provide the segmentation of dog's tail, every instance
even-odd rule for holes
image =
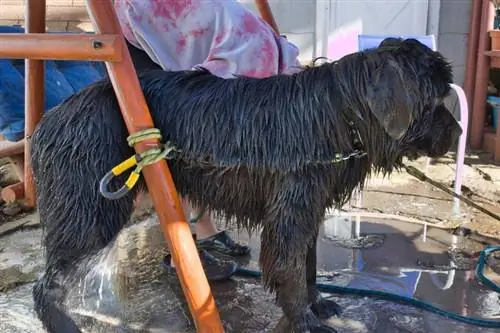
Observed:
[[[34,309],[45,328],[50,333],[82,333],[74,321],[65,311],[63,304],[64,299],[66,295],[66,288],[58,282],[57,275],[59,274],[54,274],[51,270],[47,270],[42,277],[38,280],[33,289]]]

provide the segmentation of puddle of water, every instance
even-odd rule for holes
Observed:
[[[477,261],[477,254],[485,245],[464,237],[455,236],[443,230],[430,228],[424,233],[424,226],[394,221],[377,222],[362,222],[356,227],[357,223],[337,217],[332,217],[326,221],[320,249],[324,247],[325,251],[320,251],[319,265],[326,270],[341,269],[342,273],[352,277],[346,286],[355,288],[385,291],[408,297],[413,297],[428,302],[445,310],[461,315],[489,319],[500,319],[500,294],[483,287],[476,281],[474,271]],[[383,234],[383,244],[365,249],[353,248],[353,245],[359,245],[359,240],[356,236],[357,230],[369,235],[376,236]],[[341,248],[350,260],[343,267],[339,267],[339,262],[331,257],[331,253],[338,253]],[[500,275],[490,272],[489,277],[500,282]]]
[[[500,319],[500,295],[484,288],[477,283],[471,270],[476,266],[473,256],[485,246],[468,238],[455,237],[442,230],[429,228],[423,238],[423,226],[395,221],[363,221],[358,224],[339,217],[329,217],[322,229],[318,249],[318,269],[321,282],[350,287],[386,291],[423,300],[454,313],[482,318]],[[176,278],[166,274],[160,266],[166,248],[156,218],[152,217],[141,223],[125,229],[114,245],[93,260],[94,270],[84,279],[77,280],[71,289],[67,301],[73,316],[87,332],[109,332],[125,319],[137,331],[162,332],[194,332]],[[401,304],[368,298],[334,295],[325,295],[337,301],[344,309],[342,317],[329,322],[343,333],[440,333],[444,332],[499,333],[499,329],[484,329],[455,322],[434,314]],[[265,292],[257,280],[236,278],[229,282],[213,284],[212,289],[227,332],[250,333],[271,332],[281,316],[281,310],[274,304],[274,297]],[[0,295],[0,331],[8,333],[43,332],[38,322],[33,316],[30,284]],[[260,246],[258,234],[248,238],[246,231],[239,234],[233,232],[233,238],[249,242],[253,250],[251,260],[244,265],[256,269]],[[119,290],[116,281],[121,281],[126,287]],[[492,273],[489,277],[500,279]],[[460,269],[453,270],[454,265]]]
[[[482,286],[476,279],[474,271],[477,264],[478,254],[486,244],[472,239],[466,236],[455,236],[444,230],[429,227],[424,231],[423,225],[392,220],[362,221],[340,216],[331,216],[326,220],[321,232],[318,248],[318,273],[329,276],[320,282],[353,288],[382,291],[421,300],[447,311],[464,316],[492,320],[500,320],[500,294]],[[499,332],[500,329],[485,329],[463,324],[429,313],[395,303],[377,300],[372,301],[399,313],[399,318],[389,316],[390,328],[381,323],[373,328],[373,332],[394,332],[397,327],[406,326],[409,332],[443,332],[446,325],[453,332]],[[497,270],[487,272],[487,277],[500,284],[500,261],[496,261]],[[260,247],[259,239],[255,237],[250,240],[253,251],[253,257],[257,258]],[[415,311],[420,312],[419,316],[409,315]],[[356,305],[350,304],[360,309],[361,304]],[[352,299],[350,295],[342,298]]]

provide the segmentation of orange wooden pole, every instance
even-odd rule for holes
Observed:
[[[199,256],[182,208],[172,177],[165,161],[161,161],[143,168],[143,173],[162,227],[163,233],[169,245],[180,281],[198,332],[207,333],[219,333],[224,332],[211,290],[203,270]],[[127,128],[130,133],[154,127],[154,125],[127,48],[111,1],[93,0],[86,0],[87,8],[97,33],[106,34],[119,34],[121,39],[122,61],[118,63],[107,63],[107,68],[116,93]],[[136,152],[142,152],[147,149],[158,145],[158,140],[148,140],[135,145]]]
[[[116,36],[112,35],[74,34],[56,34],[34,33],[29,35],[20,33],[5,33],[0,35],[0,58],[25,58],[43,60],[53,59],[56,60],[81,60],[104,61],[121,61],[121,56],[119,46],[119,40]]]
[[[44,107],[44,64],[43,60],[39,60],[25,59],[25,137],[28,138],[32,135],[35,128],[43,115]],[[45,33],[46,4],[46,0],[27,0],[26,5],[26,17],[25,21],[26,25],[26,33]],[[25,204],[29,207],[35,207],[36,203],[36,197],[30,161],[31,156],[30,151],[30,140],[25,140],[25,182]]]
[[[478,37],[479,37],[477,54],[476,75],[474,90],[474,96],[471,123],[470,144],[473,149],[478,149],[482,146],[484,130],[486,98],[487,94],[488,76],[490,64],[490,60],[486,53],[488,51],[490,43],[489,39],[488,30],[493,27],[492,23],[489,18],[490,10],[490,0],[482,0],[481,15],[481,20]]]
[[[267,22],[273,29],[276,33],[278,35],[280,35],[280,32],[274,17],[272,13],[271,9],[267,0],[255,0],[255,3],[258,10],[263,20]]]

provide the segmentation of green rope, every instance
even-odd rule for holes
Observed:
[[[100,192],[106,199],[115,200],[121,198],[127,194],[134,187],[138,180],[141,172],[144,167],[158,162],[169,157],[169,154],[174,151],[179,151],[168,141],[165,145],[158,145],[143,152],[132,156],[123,162],[116,166],[103,177],[100,182]],[[161,143],[162,137],[160,130],[155,128],[152,128],[139,131],[128,136],[127,140],[129,147],[134,147],[136,144],[145,140],[158,139]],[[124,185],[117,192],[111,192],[108,190],[108,186],[112,179],[135,166],[135,168],[130,174]]]
[[[139,156],[136,168],[134,172],[140,173],[143,167],[156,163],[166,158],[172,152],[177,150],[169,141],[160,148],[151,148],[137,155]],[[146,140],[155,139],[162,140],[162,136],[160,130],[155,128],[151,128],[134,133],[127,137],[127,142],[130,147],[134,147],[138,143]]]

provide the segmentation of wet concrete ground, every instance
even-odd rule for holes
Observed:
[[[477,284],[472,271],[475,267],[475,256],[487,243],[500,244],[500,240],[482,236],[500,237],[500,223],[462,204],[459,216],[451,214],[452,201],[446,194],[418,182],[404,174],[396,174],[389,180],[373,179],[363,193],[362,207],[345,207],[349,211],[359,211],[368,216],[360,219],[359,227],[361,234],[368,233],[369,237],[356,238],[356,224],[344,218],[330,216],[325,223],[318,252],[318,269],[322,282],[352,287],[382,290],[422,299],[449,311],[470,316],[500,320],[500,296]],[[176,277],[166,273],[160,265],[166,250],[155,217],[139,219],[144,221],[125,229],[113,245],[94,260],[94,272],[72,286],[67,304],[73,316],[87,332],[111,332],[123,319],[138,332],[194,332],[180,294]],[[39,229],[16,232],[0,238],[0,332],[13,333],[44,332],[32,312],[31,287],[42,267]],[[383,333],[500,332],[500,329],[484,329],[459,323],[431,313],[396,303],[368,298],[335,295],[331,296],[345,310],[341,317],[330,320],[329,324],[340,332],[370,332]],[[212,288],[227,331],[244,333],[271,332],[281,316],[281,310],[275,306],[273,297],[265,292],[257,280],[236,278],[229,282],[213,284]],[[464,184],[471,191],[470,198],[495,210],[500,199],[500,169],[470,157],[471,163],[466,168]],[[473,230],[472,236],[464,238],[455,238],[447,231],[429,227],[424,238],[424,225],[377,218],[368,214],[379,213],[392,214],[408,220],[417,219],[442,228],[462,225]],[[432,178],[451,184],[454,166],[453,161],[444,159],[430,166],[429,174]],[[242,241],[249,241],[253,249],[252,258],[241,264],[257,269],[256,260],[260,246],[257,234],[248,239],[246,232],[238,234],[233,229],[233,236]],[[490,276],[500,284],[500,275],[490,272]],[[499,274],[500,266],[497,259],[494,263]],[[413,163],[422,169],[423,161]],[[459,266],[456,270],[450,269],[452,265]],[[125,287],[118,288],[117,280]]]
[[[318,268],[321,282],[351,287],[387,291],[424,300],[452,312],[480,318],[500,319],[500,295],[479,286],[470,270],[475,267],[474,259],[467,259],[484,246],[468,238],[454,238],[448,232],[429,228],[424,242],[422,235],[423,226],[395,221],[361,221],[361,232],[370,234],[374,242],[368,242],[366,249],[355,249],[360,242],[353,241],[354,223],[343,218],[329,217],[325,223],[318,250]],[[76,281],[68,298],[68,306],[73,316],[87,332],[109,332],[126,317],[128,324],[139,332],[195,332],[189,321],[189,314],[183,306],[175,277],[164,272],[160,265],[165,249],[155,217],[127,229],[113,246],[95,261],[95,271],[88,275],[86,281]],[[483,329],[458,323],[412,307],[386,301],[357,297],[336,295],[331,297],[343,306],[344,314],[328,322],[340,332],[420,332],[424,333],[457,332],[498,332],[500,329]],[[227,331],[246,333],[271,332],[281,315],[280,309],[275,306],[272,297],[263,290],[258,280],[236,278],[229,282],[213,284],[212,288]],[[0,295],[0,331],[8,333],[43,332],[31,309],[31,283],[13,289]],[[39,265],[40,257],[36,242],[39,236],[39,230],[13,234],[7,238],[6,246],[31,241],[32,253],[23,252],[17,259],[21,264]],[[257,235],[247,240],[244,233],[234,237],[249,241],[253,249],[252,258],[247,265],[255,268],[260,246]],[[128,287],[118,293],[116,289],[118,280]],[[449,270],[454,258],[461,270]],[[490,272],[490,276],[499,281],[500,276]],[[5,251],[0,254],[0,262],[5,260]],[[121,306],[117,305],[120,294]]]
[[[353,207],[358,211],[391,214],[425,221],[441,227],[453,228],[459,225],[464,226],[484,235],[500,238],[500,222],[461,202],[459,214],[453,213],[453,199],[449,195],[427,183],[423,183],[404,172],[394,173],[388,180],[378,176],[372,178],[363,194],[362,207]],[[467,154],[464,167],[462,193],[474,202],[500,215],[500,167],[491,163],[483,153]],[[442,158],[431,160],[427,175],[433,179],[447,185],[452,189],[455,175],[455,155],[451,153]],[[424,171],[425,159],[422,158],[414,162],[406,163]]]

